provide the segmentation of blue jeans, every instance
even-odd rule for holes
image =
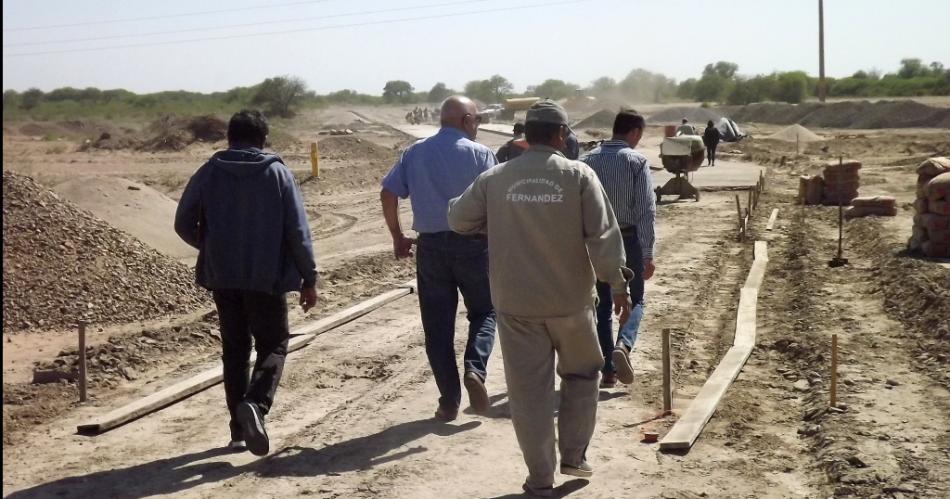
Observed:
[[[417,240],[417,284],[427,356],[441,395],[439,405],[447,409],[458,409],[461,401],[461,386],[454,346],[455,324],[460,290],[465,304],[469,323],[468,338],[464,354],[464,370],[475,372],[484,380],[487,374],[487,363],[495,340],[496,317],[491,300],[489,281],[487,240],[482,237],[469,237],[450,232],[420,234]]]
[[[639,326],[643,316],[644,302],[644,281],[643,277],[644,267],[642,253],[638,237],[635,230],[625,231],[623,240],[626,256],[626,265],[634,272],[634,276],[629,282],[629,291],[633,305],[628,321],[620,327],[617,343],[621,343],[632,351],[638,335]],[[611,290],[607,283],[597,282],[596,287],[598,296],[597,315],[597,329],[600,345],[605,358],[603,373],[610,373],[614,372],[611,356],[614,346],[612,329],[613,305]]]

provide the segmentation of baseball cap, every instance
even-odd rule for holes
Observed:
[[[568,125],[568,117],[566,111],[558,104],[554,101],[546,99],[535,103],[527,110],[525,123],[533,122],[554,124],[558,125]]]

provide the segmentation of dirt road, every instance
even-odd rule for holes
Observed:
[[[743,143],[744,156],[772,166],[768,190],[753,221],[753,238],[769,241],[770,262],[759,300],[758,347],[690,453],[666,454],[640,440],[642,430],[667,431],[674,421],[660,416],[660,331],[669,327],[674,339],[675,411],[684,409],[732,342],[738,291],[749,267],[752,245],[735,242],[735,192],[704,192],[700,201],[664,202],[659,208],[657,275],[647,285],[647,309],[634,358],[634,385],[601,391],[597,430],[588,456],[596,471],[591,482],[560,477],[558,493],[580,497],[947,497],[950,493],[950,371],[943,303],[950,303],[950,268],[898,254],[911,226],[909,209],[888,221],[859,220],[849,223],[848,268],[827,269],[836,233],[833,209],[792,206],[796,178],[835,154],[850,154],[865,161],[861,194],[892,194],[902,207],[914,198],[914,162],[945,147],[944,135],[855,134],[837,137],[830,152],[816,146],[796,155],[771,143]],[[416,299],[411,295],[323,336],[290,357],[268,426],[273,450],[265,459],[223,451],[228,435],[222,387],[217,386],[152,415],[94,438],[75,435],[75,426],[91,417],[217,363],[215,348],[176,353],[138,379],[97,393],[91,404],[62,406],[53,418],[39,419],[3,448],[4,495],[10,497],[412,497],[518,497],[525,472],[508,416],[501,349],[496,344],[486,381],[494,406],[485,418],[466,412],[451,425],[431,421],[438,394],[426,362]],[[373,121],[402,120],[404,109],[327,110],[303,116],[291,131],[301,140],[286,153],[305,178],[307,142],[318,125],[361,128],[353,137],[320,137],[327,153],[320,179],[302,183],[325,284],[321,314],[368,296],[378,287],[411,277],[411,263],[394,263],[378,206],[378,181],[409,136]],[[54,152],[43,166],[35,155],[44,144],[9,142],[5,136],[4,161],[30,156],[22,168],[47,175],[47,183],[57,184],[67,172],[116,175],[148,183],[172,195],[211,147],[198,145],[179,153],[147,155],[128,153],[90,154],[88,166]],[[827,409],[829,334],[838,333],[842,348],[839,393],[844,409]],[[715,175],[738,176],[723,182],[755,181],[757,167],[738,162],[729,169],[700,169],[695,180],[700,184]],[[4,369],[10,345],[24,352],[46,336],[5,338]],[[137,335],[138,323],[107,328],[105,333]],[[770,210],[781,208],[776,231],[763,229]],[[485,132],[478,137],[495,149],[506,137]],[[462,351],[465,312],[458,315],[457,350]],[[71,397],[73,386],[52,386]],[[295,311],[292,322],[310,320]]]
[[[431,422],[437,394],[426,365],[416,301],[409,297],[342,328],[319,337],[313,345],[293,355],[269,427],[275,452],[263,460],[215,451],[227,438],[220,387],[94,439],[71,434],[75,424],[95,409],[86,407],[49,427],[49,433],[35,437],[30,447],[5,450],[4,488],[15,497],[41,497],[97,491],[132,498],[172,492],[184,497],[267,497],[306,494],[322,497],[490,497],[517,493],[525,470],[507,416],[500,347],[493,353],[488,384],[495,405],[487,418],[464,414],[456,423],[444,425]],[[730,309],[711,306],[732,301],[742,278],[746,251],[730,240],[734,208],[728,196],[710,195],[698,203],[669,204],[660,217],[668,228],[660,233],[661,271],[648,287],[648,313],[635,357],[637,380],[629,389],[602,390],[598,432],[589,455],[599,471],[591,484],[569,480],[561,490],[582,487],[584,497],[616,497],[628,494],[632,486],[650,497],[674,490],[748,496],[763,484],[733,480],[737,473],[755,476],[777,472],[769,482],[789,496],[807,492],[812,479],[806,466],[783,472],[785,459],[753,460],[730,449],[729,421],[714,420],[698,449],[684,457],[658,454],[655,445],[639,443],[641,427],[664,429],[669,423],[654,417],[659,409],[659,329],[671,326],[676,332],[680,405],[695,391],[718,360],[716,350],[729,341]],[[42,456],[54,452],[63,455],[54,470]],[[798,448],[793,428],[784,430],[790,445]],[[144,441],[129,437],[146,434],[155,436]],[[771,444],[757,446],[764,455]],[[465,328],[460,314],[459,332]]]

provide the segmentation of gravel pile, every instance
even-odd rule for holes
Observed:
[[[35,329],[43,330],[70,327],[80,320],[101,323],[119,323],[187,312],[209,303],[209,295],[195,286],[193,270],[161,254],[138,240],[63,200],[31,178],[8,172],[3,172],[3,333]]]

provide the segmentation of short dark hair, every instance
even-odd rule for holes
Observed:
[[[256,146],[263,146],[269,131],[269,127],[265,117],[259,110],[250,110],[244,109],[234,114],[231,118],[228,125],[227,137],[229,144],[238,144]]]
[[[530,144],[549,144],[560,131],[563,125],[551,123],[531,121],[525,124],[525,140]]]
[[[521,122],[518,122],[514,124],[513,128],[513,132],[516,133],[522,133],[522,135],[525,131],[525,124]]]
[[[613,126],[613,134],[616,136],[623,136],[628,134],[634,129],[645,129],[645,121],[644,117],[633,110],[621,110],[616,116]]]

